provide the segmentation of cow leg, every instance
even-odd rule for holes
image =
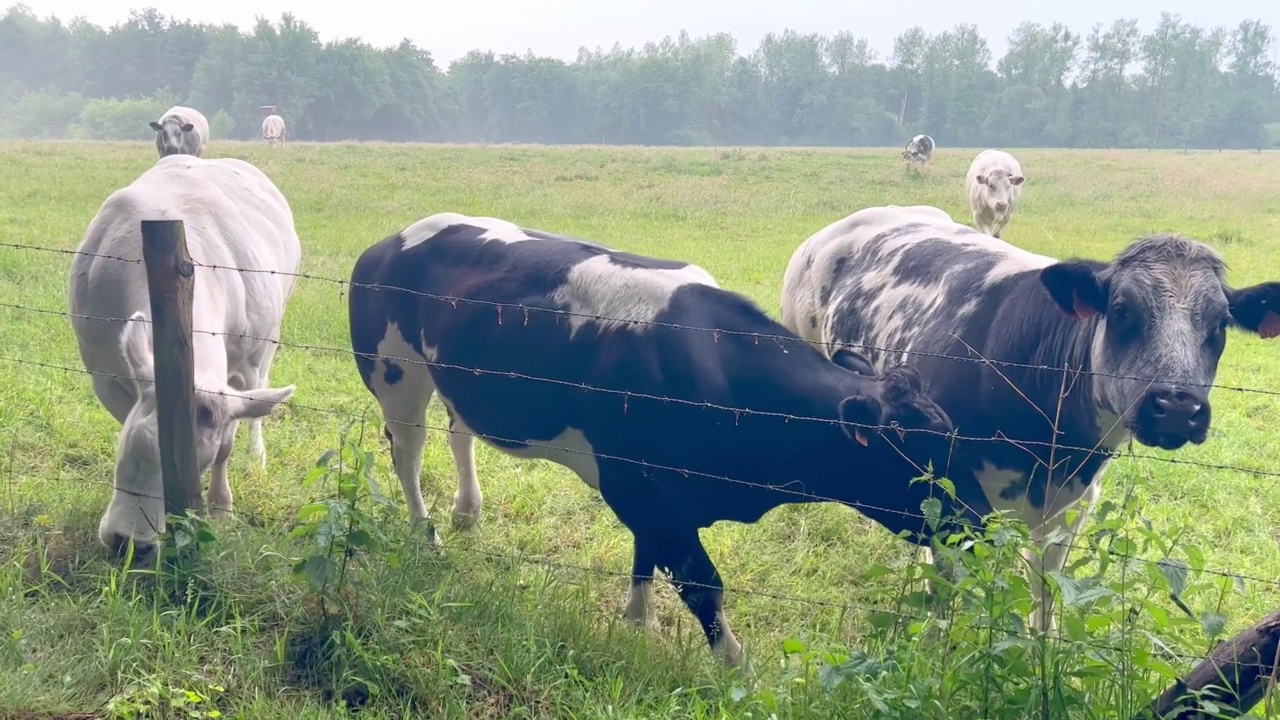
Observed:
[[[228,471],[229,460],[234,444],[234,439],[238,429],[238,421],[232,421],[228,439],[220,446],[210,470],[210,480],[207,496],[207,504],[210,516],[215,519],[230,517],[233,513],[233,498],[229,482]]]
[[[248,390],[263,389],[269,387],[269,374],[274,355],[278,347],[277,343],[267,343],[263,352],[256,364],[257,371],[247,373],[246,380],[249,384]],[[263,435],[263,424],[266,418],[258,417],[249,420],[249,443],[251,456],[258,465],[261,470],[266,471],[266,453]]]
[[[99,400],[112,416],[123,425],[136,400],[132,383],[126,383],[114,377],[103,375],[92,375],[91,380],[94,391]]]
[[[390,442],[393,466],[404,493],[412,526],[416,528],[428,519],[427,512],[421,491],[420,477],[426,440],[425,416],[427,407],[434,393],[434,387],[429,384],[407,382],[411,376],[406,372],[404,381],[379,398],[385,422],[385,434]],[[430,540],[433,545],[439,545],[441,540],[433,527]]]
[[[637,626],[649,625],[653,619],[653,577],[656,561],[656,546],[648,539],[642,540],[640,535],[635,535],[633,567],[631,581],[624,612],[625,618]]]
[[[713,653],[729,667],[746,667],[742,646],[729,627],[723,611],[723,584],[718,572],[699,539],[696,527],[684,528],[665,528],[655,535],[657,565],[670,573],[679,595],[686,606],[699,621]]]
[[[482,495],[475,469],[474,450],[475,433],[463,423],[459,422],[453,412],[449,410],[449,444],[456,468],[458,480],[458,489],[455,494],[451,512],[454,525],[460,529],[468,529],[474,526],[477,521],[482,503]]]
[[[1039,529],[1032,531],[1032,538],[1040,547],[1041,553],[1038,559],[1031,553],[1024,554],[1034,571],[1031,580],[1034,604],[1030,625],[1032,629],[1047,634],[1054,628],[1053,609],[1053,596],[1046,577],[1048,572],[1061,572],[1065,566],[1068,554],[1077,534],[1085,522],[1092,507],[1100,496],[1101,490],[1100,484],[1096,478],[1086,489],[1076,507],[1076,520],[1068,525],[1066,511],[1049,518]],[[1047,542],[1047,538],[1060,535],[1056,542]]]

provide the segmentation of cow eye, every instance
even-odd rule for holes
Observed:
[[[1112,307],[1112,320],[1117,324],[1127,324],[1131,318],[1131,313],[1127,306],[1119,304]]]

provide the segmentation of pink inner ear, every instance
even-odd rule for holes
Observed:
[[[1082,302],[1079,297],[1077,291],[1072,290],[1073,304],[1073,308],[1076,316],[1080,319],[1087,319],[1097,314],[1096,310],[1087,304]]]
[[[1280,336],[1280,315],[1273,311],[1267,311],[1258,327],[1258,333],[1261,338],[1265,339],[1269,339]]]

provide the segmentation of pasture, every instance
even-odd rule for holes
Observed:
[[[910,548],[850,509],[829,505],[779,508],[756,525],[721,524],[701,534],[726,583],[726,612],[756,666],[749,677],[720,670],[665,578],[657,582],[659,629],[641,635],[621,621],[631,538],[595,493],[558,465],[516,460],[478,446],[477,469],[485,498],[478,528],[461,534],[447,524],[455,473],[442,431],[430,432],[422,488],[445,545],[436,552],[413,541],[374,400],[361,383],[349,350],[344,281],[361,250],[422,217],[441,210],[494,216],[640,253],[695,262],[777,318],[782,272],[798,243],[830,222],[871,204],[934,204],[969,224],[962,179],[975,150],[940,149],[922,176],[904,170],[897,150],[671,149],[563,148],[291,143],[286,149],[213,140],[205,157],[239,156],[261,167],[289,198],[303,246],[302,278],[288,306],[271,385],[297,384],[293,401],[266,421],[267,472],[251,467],[243,428],[230,466],[237,518],[213,524],[175,592],[108,562],[94,532],[109,497],[118,425],[94,398],[66,318],[66,274],[72,251],[101,202],[156,161],[150,143],[0,143],[0,661],[0,717],[332,717],[355,705],[368,717],[502,718],[691,717],[1128,717],[1215,643],[1280,605],[1280,456],[1272,439],[1280,414],[1280,345],[1230,332],[1217,384],[1266,392],[1214,389],[1214,423],[1209,442],[1172,453],[1137,446],[1108,469],[1103,499],[1134,510],[1091,521],[1099,545],[1125,551],[1105,562],[1081,544],[1069,562],[1070,602],[1057,636],[1036,643],[982,630],[997,608],[961,608],[955,624],[932,628],[916,604]],[[1133,236],[1172,230],[1206,241],[1224,254],[1233,286],[1280,279],[1280,159],[1271,154],[1013,150],[1029,179],[1004,240],[1042,254],[1108,259]],[[303,481],[352,421],[351,438],[375,460],[371,473],[395,507],[370,510],[394,549],[369,556],[338,588],[347,608],[336,626],[320,622],[332,609],[290,570],[316,543],[288,536],[301,508],[334,493],[328,484]],[[1006,556],[970,577],[1012,616],[1030,608],[1000,535],[991,546]],[[444,428],[444,409],[434,403],[426,424]],[[1126,553],[1175,564],[1125,562]]]

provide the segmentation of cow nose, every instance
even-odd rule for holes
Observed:
[[[110,532],[103,539],[112,560],[123,560],[128,550],[131,537],[127,534],[122,533]],[[133,539],[133,558],[135,563],[146,560],[154,550],[154,545],[149,542]]]
[[[1160,432],[1183,434],[1200,428],[1204,425],[1208,415],[1207,402],[1194,394],[1181,390],[1166,389],[1153,392],[1148,395],[1148,411]]]
[[[995,205],[995,210],[998,212],[1004,212],[1008,207],[1007,203],[1001,202],[996,202]]]

